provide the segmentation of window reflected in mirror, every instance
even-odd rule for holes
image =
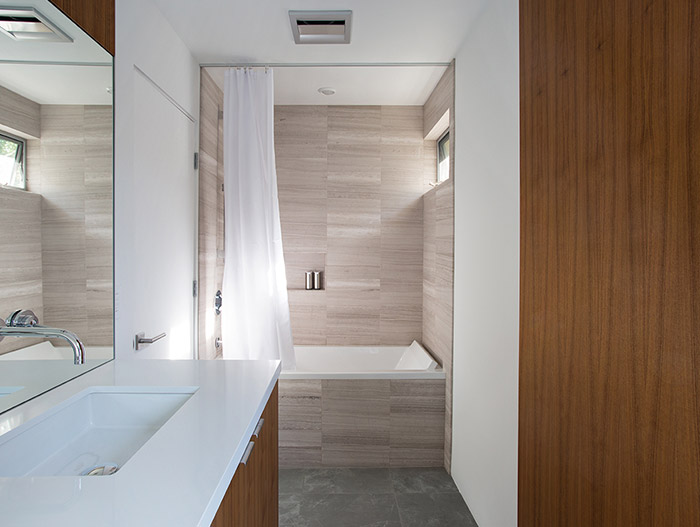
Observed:
[[[450,178],[450,135],[448,130],[437,142],[438,156],[438,183],[445,181]]]
[[[25,189],[25,176],[24,172],[26,147],[24,139],[13,137],[0,133],[0,185],[21,189]]]

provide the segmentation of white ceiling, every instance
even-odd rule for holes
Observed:
[[[487,0],[169,0],[153,0],[200,64],[281,63],[310,64],[447,63],[454,57],[472,22]],[[445,68],[351,68],[276,68],[275,93],[277,104],[391,104],[422,105]],[[298,45],[294,43],[288,15],[288,10],[353,10],[351,44]],[[338,93],[330,97],[321,96],[316,90],[322,86],[333,86]]]
[[[471,23],[488,0],[219,0],[153,0],[200,63],[261,62],[339,63],[358,62],[448,62],[453,58]],[[288,14],[288,10],[353,10],[351,44],[309,45],[294,45]]]
[[[0,64],[0,85],[40,104],[70,104],[93,105],[112,105],[112,95],[106,90],[112,87],[112,67],[84,66],[22,65]]]
[[[21,6],[34,7],[73,39],[73,43],[59,42],[38,42],[16,41],[0,32],[0,85],[18,93],[41,104],[111,104],[112,97],[106,90],[112,86],[112,66],[57,65],[35,64],[49,62],[91,64],[112,64],[112,57],[47,0],[0,0],[0,6]],[[23,64],[10,64],[6,61],[17,61]]]
[[[432,66],[430,67],[284,67],[274,68],[275,96],[275,104],[286,105],[423,105],[445,71],[445,66]],[[217,67],[205,68],[223,91],[225,68]],[[322,95],[317,90],[322,87],[331,87],[336,89],[336,94],[331,96]]]

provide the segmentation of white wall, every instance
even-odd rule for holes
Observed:
[[[138,259],[134,249],[135,230],[148,228],[149,210],[134,210],[131,205],[133,195],[139,191],[139,181],[134,177],[135,155],[134,135],[135,119],[134,113],[135,99],[136,66],[193,117],[198,118],[199,108],[199,67],[186,46],[150,0],[116,0],[115,104],[115,313],[116,358],[128,358],[133,356],[132,341],[141,321],[132,320],[135,307],[151,300],[134,288],[134,282],[130,277],[139,272]],[[166,157],[172,154],[166,150],[155,154]],[[163,188],[164,193],[177,192],[177,189]],[[192,144],[192,154],[197,150],[197,144]],[[182,239],[182,243],[192,244],[192,240]],[[179,214],[173,208],[172,214]]]
[[[453,453],[452,474],[480,527],[511,527],[517,524],[518,348],[519,280],[519,133],[518,0],[493,0],[487,3],[481,16],[471,27],[456,57],[455,212],[455,251]]]

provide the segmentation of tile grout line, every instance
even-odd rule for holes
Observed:
[[[397,513],[399,518],[400,527],[406,527],[403,520],[401,513],[401,509],[399,505],[398,500],[397,494],[395,488],[394,489],[392,485],[394,499],[396,504],[397,509]],[[393,484],[393,479],[392,482]]]

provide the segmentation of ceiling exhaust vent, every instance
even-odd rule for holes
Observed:
[[[65,42],[73,42],[73,39],[68,36],[47,18],[34,8],[28,7],[24,8],[6,7],[0,7],[0,33],[4,34],[15,40],[22,41]]]
[[[290,20],[295,42],[299,44],[350,44],[352,11],[348,10],[342,11],[289,11]]]

